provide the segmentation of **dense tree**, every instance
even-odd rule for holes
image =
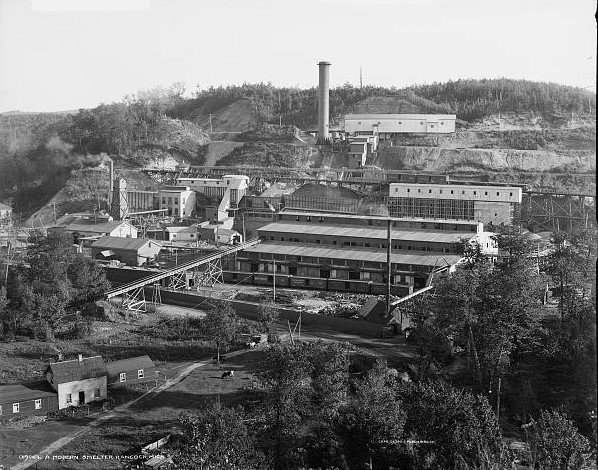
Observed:
[[[532,455],[533,468],[540,470],[566,470],[595,468],[595,462],[592,458],[592,447],[588,439],[581,435],[570,419],[565,415],[556,411],[543,411],[537,421],[533,421],[527,432]]]
[[[179,420],[183,432],[180,440],[177,444],[174,458],[175,468],[183,470],[248,470],[265,468],[263,457],[257,449],[256,444],[250,431],[243,421],[244,417],[241,410],[224,407],[218,402],[212,402],[199,411],[181,413]]]
[[[507,463],[501,443],[501,434],[498,422],[486,398],[456,389],[440,381],[400,385],[397,389],[397,396],[402,402],[407,416],[404,432],[407,437],[417,443],[413,448],[413,460],[416,469],[476,468],[483,463]],[[505,464],[499,468],[511,468]]]
[[[77,289],[74,300],[84,302],[97,299],[111,286],[109,282],[106,278],[105,271],[95,260],[79,255],[74,257],[68,268],[68,274],[73,286]]]
[[[304,457],[299,450],[301,441],[300,428],[303,419],[311,410],[310,402],[311,394],[310,380],[313,369],[312,361],[313,353],[312,347],[306,343],[278,344],[268,349],[261,379],[264,389],[263,404],[266,417],[267,429],[262,437],[270,450],[274,469],[287,469],[300,467]]]
[[[221,348],[226,348],[236,339],[239,329],[239,318],[229,302],[222,301],[213,304],[208,310],[202,322],[206,332],[211,340],[215,345],[217,349],[217,362],[220,363],[220,356]]]
[[[396,449],[400,442],[406,417],[401,401],[395,397],[392,384],[389,380],[385,361],[378,360],[372,370],[367,373],[365,379],[356,385],[356,392],[353,401],[341,411],[340,425],[346,454],[355,467],[367,464],[377,463],[376,467],[391,465],[396,457]]]
[[[278,320],[279,316],[279,312],[277,307],[274,302],[265,302],[260,305],[258,311],[258,320],[261,325],[263,333],[268,333],[270,342],[276,342],[277,338],[276,329],[276,324]]]

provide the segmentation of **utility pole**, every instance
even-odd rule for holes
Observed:
[[[276,299],[276,264],[274,259],[273,261],[273,300],[275,303]]]
[[[497,393],[497,407],[496,412],[497,422],[499,422],[500,412],[500,404],[501,384],[501,379],[499,376],[498,380]]]
[[[210,129],[210,133],[213,133],[212,124],[212,114],[209,114],[209,119]]]
[[[386,304],[386,313],[388,317],[390,313],[391,306],[390,308],[391,286],[391,220],[389,217],[388,221],[387,232],[387,281]]]
[[[242,213],[242,228],[243,242],[247,241],[246,240],[246,235],[245,224],[244,213]]]

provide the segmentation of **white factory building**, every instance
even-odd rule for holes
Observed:
[[[391,183],[389,190],[389,211],[393,217],[417,217],[437,219],[449,219],[472,220],[495,225],[512,225],[515,207],[522,202],[522,191],[521,187],[466,184],[443,184]]]
[[[455,132],[456,115],[414,114],[350,114],[345,116],[345,133],[350,135],[367,134],[378,134],[382,139],[391,138],[397,134],[406,133],[447,134]]]
[[[212,178],[201,178],[185,177],[177,178],[178,184],[187,186],[193,190],[208,197],[216,197],[223,198],[228,189],[230,192],[230,200],[233,204],[237,204],[240,199],[246,194],[249,183],[249,177],[244,175],[225,175],[220,179]]]
[[[167,215],[181,218],[191,216],[193,211],[195,210],[196,200],[195,192],[188,186],[167,186],[159,190],[157,195],[158,199],[158,209],[167,209]]]

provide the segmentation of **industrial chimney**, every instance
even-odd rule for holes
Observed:
[[[319,96],[318,119],[318,140],[322,143],[329,141],[329,68],[331,63],[324,61],[318,63],[319,69]]]

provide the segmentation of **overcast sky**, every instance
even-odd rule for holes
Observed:
[[[521,78],[586,87],[595,91],[596,49],[595,0],[0,0],[0,110],[48,111],[93,107],[122,99],[127,94],[179,81],[186,82],[188,94],[200,87],[271,81],[274,85],[308,87],[317,86],[317,61],[331,61],[331,85],[359,84],[359,68],[363,68],[363,84],[403,87],[408,85],[469,78]]]

